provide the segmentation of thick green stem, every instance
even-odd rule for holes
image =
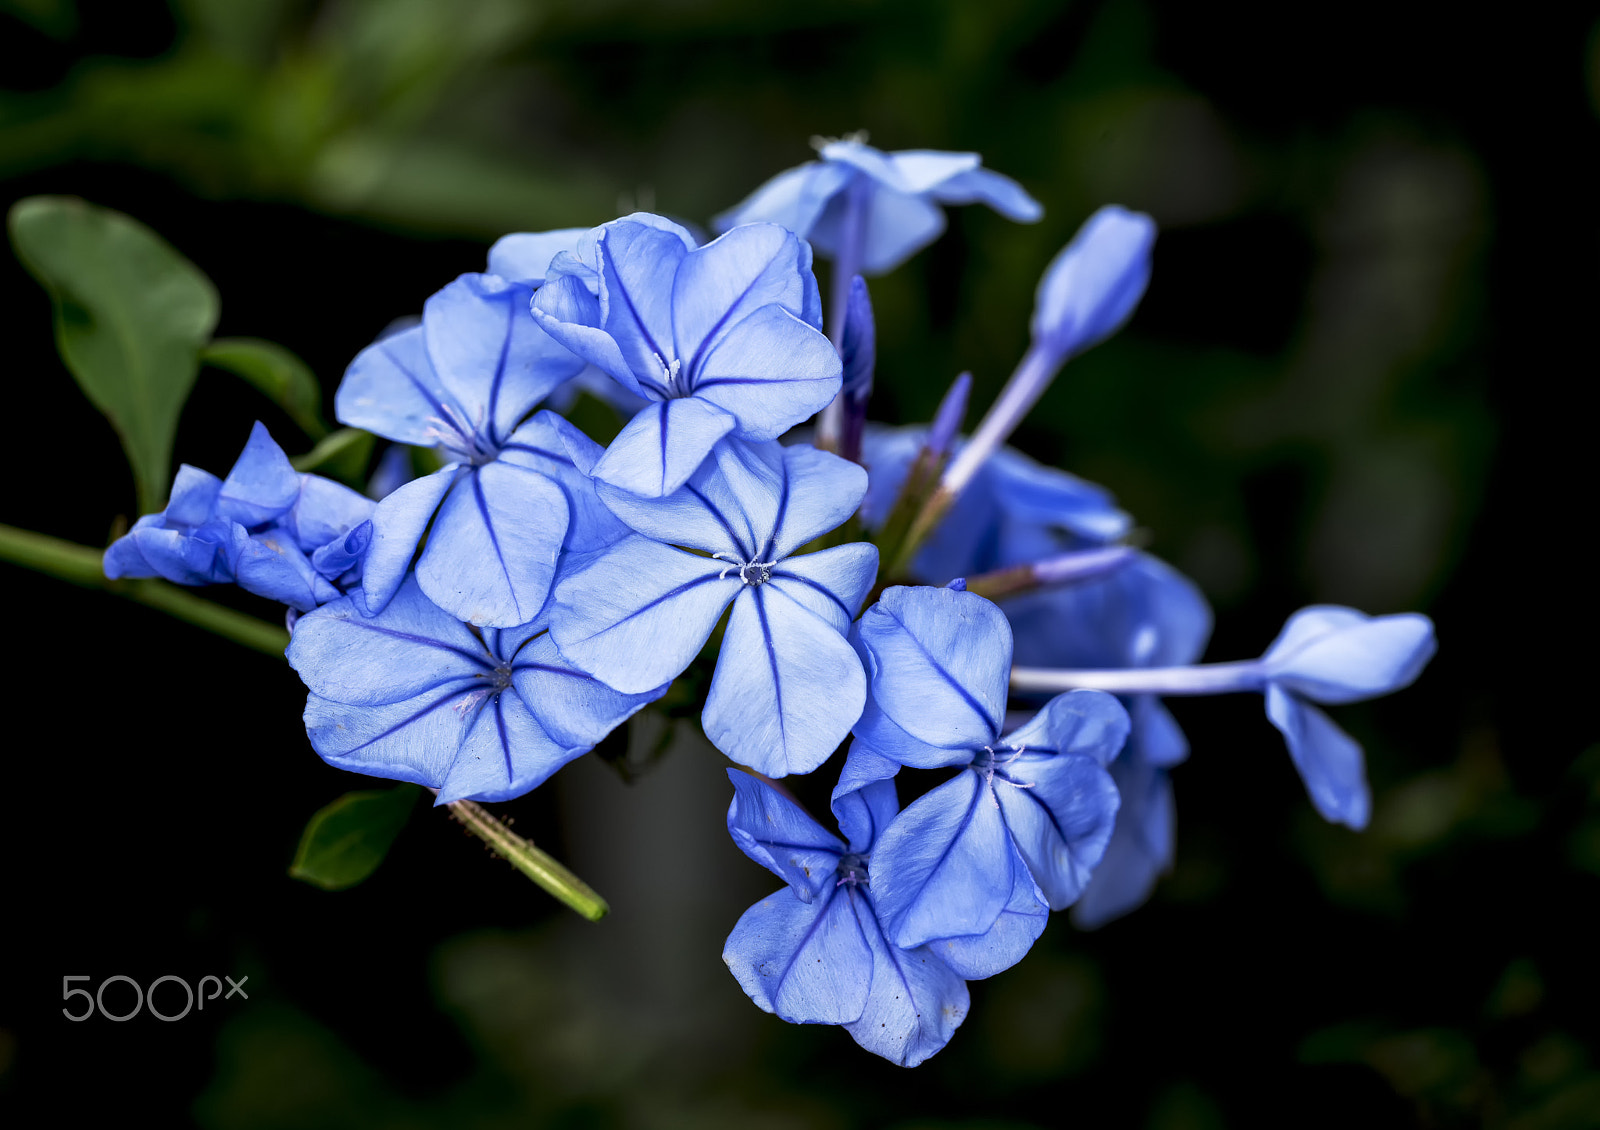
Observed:
[[[103,551],[41,534],[0,524],[0,559],[85,587],[98,589],[141,603],[258,651],[281,658],[290,641],[286,629],[203,599],[158,579],[112,580],[103,576]]]
[[[609,912],[609,906],[605,900],[557,861],[525,839],[515,834],[480,806],[472,801],[462,800],[449,803],[447,807],[455,818],[535,883],[588,920],[597,922]]]

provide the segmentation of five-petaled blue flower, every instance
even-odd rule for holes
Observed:
[[[859,542],[796,556],[802,545],[838,526],[855,510],[867,487],[861,467],[805,445],[749,444],[724,439],[684,486],[665,499],[647,499],[601,484],[600,496],[635,532],[564,577],[555,589],[550,631],[564,656],[621,692],[639,693],[669,681],[686,668],[703,646],[726,608],[733,604],[702,719],[706,736],[728,756],[769,776],[810,772],[831,754],[856,721],[866,696],[865,675],[844,634],[876,577],[877,550]]]
[[[533,315],[551,336],[637,394],[653,401],[625,426],[593,469],[595,479],[638,495],[659,498],[681,488],[723,436],[754,442],[772,440],[830,403],[841,388],[841,361],[820,330],[820,303],[808,244],[771,223],[741,227],[699,249],[687,231],[659,217],[640,215],[606,224],[581,240],[576,253],[555,258],[548,281],[533,298]]]
[[[622,694],[580,671],[560,655],[545,630],[545,616],[513,629],[473,629],[437,607],[409,577],[381,613],[369,617],[348,598],[335,601],[298,620],[286,655],[309,689],[304,719],[313,747],[328,763],[362,773],[422,784],[438,790],[438,804],[457,800],[504,801],[529,792],[565,764],[590,749],[621,722],[666,691],[665,684],[638,694]]]
[[[1002,613],[989,601],[965,591],[922,587],[889,589],[862,618],[854,636],[871,672],[869,701],[855,729],[853,752],[864,747],[891,764],[927,768],[964,767],[960,774],[913,803],[884,834],[877,847],[874,894],[889,937],[899,946],[914,947],[936,938],[984,933],[1013,901],[1018,884],[1036,885],[1052,910],[1075,902],[1105,851],[1118,807],[1118,793],[1105,767],[1118,754],[1129,732],[1127,713],[1111,695],[1081,692],[1058,695],[1024,726],[1002,737],[1011,655],[1010,630]]]

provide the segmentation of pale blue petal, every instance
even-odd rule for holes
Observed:
[[[1175,808],[1169,775],[1159,767],[1137,759],[1121,758],[1110,767],[1121,801],[1112,838],[1086,889],[1071,910],[1072,923],[1081,929],[1095,929],[1145,904],[1161,875],[1171,868],[1175,850]]]
[[[1112,835],[1119,802],[1118,791],[1107,770],[1091,757],[1068,753],[1048,755],[1023,753],[1012,759],[997,757],[993,788],[1016,847],[1053,910],[1063,909],[1078,898],[1104,853]]]
[[[878,561],[876,547],[866,543],[851,543],[808,554],[783,559],[773,571],[767,586],[781,592],[830,624],[841,636],[848,632],[857,610],[876,579]]]
[[[1043,207],[1013,179],[995,171],[981,168],[974,168],[954,175],[931,187],[933,197],[945,204],[984,203],[1007,218],[1016,222],[1033,223],[1043,217]],[[907,154],[896,154],[896,158],[904,158]]]
[[[344,485],[317,475],[306,474],[297,476],[299,480],[298,495],[291,509],[284,517],[283,523],[303,550],[310,552],[346,535],[356,527],[370,519],[375,509],[374,501]]]
[[[1397,691],[1413,682],[1436,650],[1432,621],[1418,613],[1370,617],[1351,609],[1326,605],[1300,610],[1291,619],[1262,660],[1268,676],[1293,693],[1316,702],[1335,704],[1361,700]]]
[[[616,342],[601,326],[602,317],[599,299],[587,289],[581,280],[571,275],[553,279],[534,294],[530,306],[531,314],[540,327],[554,340],[583,360],[601,370],[622,384],[631,394],[642,395],[643,391]]]
[[[641,223],[621,219],[605,226],[597,243],[601,281],[600,297],[601,327],[613,338],[634,377],[660,395],[667,395],[668,370],[676,358],[672,325],[673,282],[680,264],[690,252],[679,234]]]
[[[177,472],[166,509],[159,516],[168,527],[199,527],[214,517],[223,481],[203,470],[183,463]]]
[[[896,268],[912,255],[938,238],[945,230],[946,220],[941,207],[920,196],[905,194],[886,188],[880,188],[872,194],[866,221],[866,240],[863,248],[860,272],[864,275],[883,274]]]
[[[416,697],[381,706],[360,706],[338,703],[309,694],[303,719],[313,748],[330,764],[356,772],[437,787],[444,782],[466,733],[476,718],[475,686],[469,681],[436,688]]]
[[[841,778],[833,793],[831,806],[841,830],[847,838],[851,852],[861,854],[870,852],[879,836],[890,824],[899,811],[897,792],[893,779],[900,767],[897,763],[874,753],[858,743],[853,743]]]
[[[734,440],[722,440],[683,486],[663,498],[645,497],[598,482],[598,494],[622,522],[652,539],[734,557],[743,562],[759,559],[768,544],[782,499],[786,497],[784,449],[776,443],[753,445]]]
[[[740,438],[753,441],[772,440],[829,404],[841,388],[842,362],[825,336],[817,329],[781,306],[765,305],[722,333],[692,374],[694,399],[705,400],[738,418]]]
[[[835,163],[813,161],[780,173],[758,189],[739,205],[713,218],[713,228],[722,233],[737,225],[764,221],[778,224],[794,232],[803,239],[808,237],[830,199],[847,185],[854,174],[849,167]]]
[[[537,233],[515,233],[504,236],[495,242],[489,251],[487,270],[506,279],[536,286],[543,284],[551,261],[559,252],[573,250],[587,229],[571,228]]]
[[[801,901],[790,888],[784,888],[750,907],[736,924],[727,941],[722,958],[755,1005],[792,1023],[840,1024],[861,1017],[874,969],[873,957],[855,908],[864,901],[848,886],[829,890],[810,904]]]
[[[571,749],[549,737],[517,694],[501,692],[490,696],[480,707],[472,727],[465,736],[443,782],[439,786],[436,804],[447,804],[464,798],[482,802],[501,802],[526,794],[584,751]]]
[[[287,530],[271,529],[253,535],[247,534],[244,527],[235,523],[228,553],[230,568],[238,585],[245,590],[303,612],[309,611],[320,604],[338,597],[339,593],[317,572],[308,558],[294,543]]]
[[[368,614],[380,612],[399,588],[406,575],[423,534],[442,500],[465,470],[457,464],[450,464],[432,474],[402,485],[379,502],[372,514],[372,540],[363,563],[363,596]]]
[[[866,696],[866,682],[857,653],[834,627],[783,593],[763,584],[741,591],[730,617],[702,718],[705,736],[727,756],[772,778],[813,771],[832,754],[859,716]]]
[[[905,184],[892,156],[874,147],[853,139],[846,138],[832,141],[824,145],[819,152],[824,162],[834,163],[857,170],[882,185],[904,192],[919,191]],[[975,163],[978,155],[972,153],[971,157]]]
[[[915,1067],[943,1048],[967,1015],[971,1000],[965,983],[928,946],[908,951],[891,945],[881,932],[873,929],[870,909],[859,905],[858,912],[872,952],[871,988],[859,1019],[844,1026],[861,1047],[905,1067]]]
[[[830,894],[837,881],[836,872],[846,845],[823,829],[804,809],[770,785],[742,771],[730,768],[726,772],[736,791],[726,817],[729,833],[742,852],[787,882],[800,900],[811,903],[818,893]]]
[[[370,617],[363,615],[350,597],[338,599],[298,619],[287,653],[288,661],[315,695],[332,701],[365,706],[383,705],[409,699],[443,685],[478,680],[492,672],[493,664],[483,645],[466,626],[425,598],[413,578],[408,578],[381,613]]]
[[[475,469],[463,476],[441,506],[417,567],[418,580],[428,597],[457,618],[481,626],[511,627],[530,622],[545,604],[569,520],[565,495],[557,484],[534,471],[496,461]]]
[[[547,633],[531,641],[516,654],[512,668],[512,680],[517,692],[552,739],[574,754],[592,748],[621,723],[667,691],[667,682],[641,694],[623,694],[580,670],[562,656]]]
[[[1130,731],[1130,717],[1120,702],[1107,693],[1091,690],[1074,690],[1054,697],[1028,722],[1003,738],[1010,748],[1087,756],[1102,766],[1108,765],[1122,752]]]
[[[588,553],[612,544],[628,533],[627,529],[597,495],[589,471],[600,457],[602,449],[569,422],[551,411],[541,411],[520,426],[501,449],[500,462],[536,471],[557,484],[565,495],[570,517],[563,549],[575,553]]]
[[[300,477],[280,447],[273,441],[265,427],[258,420],[254,425],[246,447],[223,482],[216,497],[215,512],[217,516],[251,529],[279,519],[295,504],[300,490]]]
[[[734,417],[699,397],[666,400],[646,407],[623,428],[594,468],[594,478],[629,493],[651,498],[660,498],[680,488],[700,466],[720,438],[732,431],[737,423]]]
[[[1265,695],[1268,718],[1285,736],[1292,759],[1318,812],[1331,822],[1343,824],[1359,831],[1365,828],[1370,818],[1371,798],[1365,775],[1363,752],[1360,745],[1318,709],[1275,685],[1269,685]]]
[[[671,681],[693,661],[741,584],[736,577],[719,580],[720,564],[639,536],[624,539],[583,568],[565,576],[555,589],[550,632],[563,656],[608,685],[626,693],[644,693]]]
[[[978,747],[962,744],[947,746],[934,745],[910,735],[882,711],[873,695],[869,692],[861,717],[852,729],[857,742],[864,743],[876,753],[900,765],[928,769],[962,766],[971,763]],[[870,688],[871,653],[864,653],[864,663],[868,665]],[[856,643],[859,655],[866,650],[859,645],[859,636],[853,633],[852,638]]]
[[[984,979],[1005,970],[1020,961],[1043,931],[1048,921],[1049,908],[1024,863],[1018,860],[1013,863],[1014,882],[1010,898],[990,929],[981,934],[934,940],[927,945],[958,977],[967,980]]]
[[[975,748],[994,742],[1004,718],[1011,659],[1011,631],[1003,615],[992,603],[976,595],[943,588],[893,586],[860,620],[859,637],[872,661],[872,694],[877,706],[910,736],[940,749]]]
[[[917,800],[892,822],[877,841],[870,864],[870,880],[874,899],[889,939],[903,948],[913,948],[935,939],[987,932],[1008,902],[1014,885],[1013,864],[1016,853],[994,794],[982,775],[968,769]]]
[[[804,444],[793,444],[782,449],[788,488],[780,504],[773,541],[772,557],[785,558],[818,536],[841,526],[857,508],[867,489],[867,473],[858,464]]]
[[[893,170],[894,178],[890,186],[904,192],[913,193],[934,192],[937,199],[946,199],[939,190],[947,186],[953,179],[978,169],[982,159],[978,153],[929,150],[902,150],[882,155]]]
[[[1187,738],[1171,714],[1157,697],[1150,695],[1138,695],[1124,699],[1132,724],[1125,752],[1145,763],[1164,768],[1179,764],[1187,758],[1190,749]]]
[[[129,532],[109,547],[103,559],[103,570],[109,579],[159,576],[178,584],[199,585],[233,581],[233,575],[226,550],[231,543],[231,523],[210,522],[191,532],[161,528],[158,516],[146,516]]]
[[[342,424],[366,430],[398,442],[427,446],[437,444],[442,423],[456,417],[469,418],[440,382],[428,357],[423,328],[419,325],[379,341],[361,351],[347,369],[336,395],[336,417]]]
[[[675,355],[692,376],[705,356],[727,331],[764,306],[776,305],[799,317],[805,314],[810,253],[791,231],[775,224],[747,224],[733,230],[683,258],[673,283],[672,306]]]
[[[466,274],[434,294],[425,302],[423,323],[428,354],[438,378],[467,414],[465,422],[496,444],[505,439],[525,415],[554,388],[580,371],[585,363],[542,330],[529,311],[530,289],[491,275]]]

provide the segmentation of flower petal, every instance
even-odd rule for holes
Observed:
[[[512,627],[531,621],[545,603],[570,518],[564,493],[556,483],[533,471],[496,461],[467,472],[443,502],[417,567],[418,581],[428,597],[457,618],[482,626]]]
[[[1087,756],[1104,767],[1123,751],[1130,731],[1130,720],[1127,711],[1115,697],[1099,691],[1075,690],[1055,696],[1030,720],[1003,739],[1012,749]]]
[[[959,977],[966,980],[984,979],[1005,970],[1020,961],[1043,931],[1048,921],[1049,908],[1024,863],[1018,859],[1013,866],[1013,886],[1009,900],[989,930],[981,934],[934,940],[925,947],[940,958]]]
[[[537,287],[544,282],[551,260],[560,252],[573,250],[587,229],[569,228],[537,233],[513,233],[502,237],[493,244],[488,254],[488,272],[503,278]]]
[[[830,888],[810,904],[801,901],[789,887],[781,890],[750,907],[733,927],[722,958],[755,1005],[792,1023],[848,1023],[862,1016],[875,963],[856,910],[863,900],[849,886]]]
[[[336,394],[336,418],[342,423],[400,442],[430,447],[437,442],[440,425],[454,416],[465,419],[471,417],[441,383],[429,360],[423,329],[420,325],[382,339],[360,352],[348,368]]]
[[[677,490],[693,475],[720,439],[736,428],[737,420],[731,415],[699,397],[671,399],[652,404],[640,411],[622,430],[593,469],[594,479],[641,497],[660,498]]]
[[[598,482],[598,494],[622,522],[654,540],[737,557],[742,563],[760,558],[777,517],[781,500],[786,497],[784,449],[775,443],[755,445],[724,439],[712,448],[711,455],[680,488],[662,498],[645,497]]]
[[[719,335],[692,374],[694,397],[720,407],[738,419],[739,438],[754,441],[773,439],[829,404],[841,389],[842,361],[821,331],[779,305],[762,306]]]
[[[944,1047],[966,1016],[971,1002],[965,983],[936,954],[932,946],[908,951],[891,945],[882,932],[874,929],[869,910],[858,903],[857,909],[872,952],[871,988],[859,1019],[844,1026],[861,1047],[902,1066],[914,1067]]]
[[[464,799],[486,802],[506,801],[525,794],[544,782],[554,772],[583,753],[555,741],[545,732],[518,694],[503,692],[491,695],[478,712],[439,788],[436,805]]]
[[[622,384],[631,393],[643,396],[643,391],[615,340],[600,327],[602,319],[600,301],[576,276],[562,276],[551,280],[534,294],[530,306],[532,317],[548,335],[580,358],[603,371]]]
[[[776,589],[828,622],[842,635],[849,631],[852,619],[876,579],[878,562],[876,547],[866,543],[852,543],[781,560],[766,585]]]
[[[372,515],[372,540],[363,563],[363,587],[365,607],[369,615],[382,611],[404,580],[423,534],[445,496],[467,471],[458,464],[449,464],[434,473],[401,485],[379,502]]]
[[[341,595],[316,570],[309,559],[295,544],[287,531],[275,527],[253,535],[246,533],[244,527],[236,523],[232,527],[233,537],[227,552],[235,583],[254,594],[283,603],[301,612],[306,612]]]
[[[855,174],[851,168],[840,163],[811,161],[780,173],[756,190],[739,205],[713,218],[712,227],[720,233],[738,225],[757,222],[772,222],[789,229],[803,239],[807,237],[831,198],[845,187]]]
[[[1092,757],[1069,753],[1040,755],[1025,752],[1013,760],[997,759],[993,789],[1014,843],[1052,909],[1059,910],[1075,902],[1103,856],[1112,834],[1119,802],[1118,792],[1108,772]]]
[[[1165,769],[1137,758],[1122,757],[1109,768],[1121,799],[1114,831],[1104,855],[1071,912],[1072,922],[1081,929],[1095,929],[1144,905],[1161,875],[1172,867],[1175,847],[1175,808],[1170,780]]]
[[[246,447],[223,482],[216,498],[215,514],[250,529],[280,518],[293,506],[300,493],[300,477],[282,450],[272,439],[264,426],[258,420],[254,425]]]
[[[1358,831],[1365,828],[1370,818],[1371,797],[1365,774],[1362,747],[1315,706],[1301,700],[1277,685],[1269,685],[1266,692],[1266,708],[1269,719],[1285,736],[1291,757],[1318,812],[1328,821],[1343,824]]]
[[[772,538],[771,557],[785,558],[818,536],[841,526],[858,507],[867,490],[867,473],[857,464],[806,444],[793,444],[783,448],[784,468],[788,487],[781,501]]]
[[[490,672],[493,665],[483,645],[465,625],[426,599],[413,577],[408,578],[382,612],[374,616],[363,616],[350,597],[334,601],[298,620],[286,654],[290,664],[313,693],[325,699],[354,705],[375,706],[411,699],[434,688],[461,680],[471,681]]]
[[[550,411],[541,411],[517,428],[501,450],[499,461],[537,472],[558,485],[566,498],[570,519],[562,548],[573,553],[588,553],[612,544],[629,532],[600,499],[588,471],[601,454],[599,446],[566,420]]]
[[[751,585],[738,595],[726,632],[701,721],[707,738],[729,757],[770,777],[811,772],[830,756],[858,718],[866,695],[866,680],[855,651],[832,625],[771,585]]]
[[[981,774],[968,770],[916,800],[889,825],[875,846],[870,864],[870,879],[874,899],[889,940],[904,948],[913,948],[935,939],[986,933],[1009,901],[1014,884],[1013,865],[1016,855],[993,792]]]
[[[518,651],[512,665],[512,679],[516,690],[542,727],[556,743],[577,753],[591,748],[635,712],[666,693],[667,683],[640,694],[623,694],[578,669],[560,654],[549,634],[543,634]]]
[[[749,857],[788,883],[800,900],[810,902],[820,893],[830,892],[835,885],[837,868],[846,846],[837,837],[827,832],[801,807],[768,784],[744,772],[729,767],[727,774],[736,791],[726,817],[728,830],[736,845]]]
[[[470,681],[439,687],[413,698],[379,706],[362,706],[338,703],[310,694],[303,717],[313,749],[332,765],[360,773],[438,787],[445,781],[459,746],[476,717],[471,693],[478,688]]]
[[[1352,609],[1333,606],[1316,606],[1296,612],[1262,660],[1269,676],[1292,693],[1320,703],[1337,704],[1361,700],[1397,691],[1414,681],[1436,650],[1432,623],[1425,615],[1409,614],[1369,617]]]
[[[672,312],[675,354],[686,371],[693,375],[702,360],[727,331],[764,306],[775,305],[798,317],[806,312],[806,280],[810,273],[810,249],[788,229],[775,224],[748,224],[739,227],[685,256],[673,281]]]
[[[986,204],[1007,218],[1017,222],[1033,223],[1043,217],[1043,207],[1013,179],[990,169],[974,168],[951,175],[931,188],[933,197],[944,204],[967,204],[979,202]],[[895,157],[904,159],[909,154],[899,153]],[[910,179],[901,161],[902,173]]]
[[[608,685],[626,693],[644,693],[674,679],[694,659],[739,588],[737,577],[719,580],[720,564],[639,536],[627,537],[583,568],[563,578],[555,590],[550,632],[562,656]]]
[[[630,370],[641,386],[663,396],[668,395],[669,367],[675,360],[672,311],[674,278],[684,258],[690,253],[680,234],[626,219],[604,225],[596,245],[601,282],[600,296],[601,327],[615,341]]]

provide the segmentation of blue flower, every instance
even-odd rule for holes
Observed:
[[[1372,617],[1353,609],[1336,606],[1312,606],[1295,613],[1260,660],[1145,669],[1088,671],[1017,667],[1012,674],[1012,685],[1020,690],[1055,691],[1071,688],[1094,688],[1122,694],[1165,695],[1204,695],[1241,692],[1263,692],[1269,719],[1284,735],[1293,761],[1317,810],[1328,820],[1361,830],[1370,818],[1370,792],[1366,781],[1361,747],[1314,705],[1355,702],[1394,692],[1412,683],[1435,652],[1434,626],[1427,617],[1413,613]]]
[[[683,487],[663,500],[644,499],[602,483],[600,496],[635,533],[564,577],[556,586],[550,630],[565,657],[623,693],[638,693],[671,680],[695,658],[729,603],[733,604],[702,719],[707,737],[728,756],[769,776],[812,771],[833,752],[859,714],[867,692],[860,662],[843,635],[876,577],[877,549],[859,542],[794,557],[799,547],[841,524],[855,509],[867,485],[860,467],[807,446],[751,445],[724,439]]]
[[[533,315],[550,335],[651,403],[625,426],[593,470],[596,479],[641,496],[662,497],[678,490],[725,435],[748,442],[770,441],[830,403],[841,387],[841,361],[819,330],[820,304],[808,245],[776,225],[749,225],[697,249],[687,231],[658,217],[634,216],[606,224],[551,266],[551,279],[533,297]]]
[[[589,484],[575,464],[589,461],[591,442],[550,412],[523,422],[540,400],[583,368],[584,363],[544,333],[527,311],[533,287],[495,275],[467,274],[427,299],[421,324],[385,338],[361,352],[349,368],[335,398],[340,421],[403,443],[438,446],[450,462],[438,472],[404,485],[383,499],[373,517],[373,538],[365,566],[365,596],[369,612],[380,612],[405,578],[425,529],[430,533],[417,566],[417,580],[430,598],[460,619],[483,626],[510,627],[530,621],[545,602],[560,551],[591,549],[616,531],[609,527],[586,529],[578,519]]]
[[[729,936],[722,957],[741,986],[757,1005],[791,1023],[841,1024],[862,1047],[903,1066],[916,1066],[946,1045],[968,1011],[969,997],[963,977],[988,975],[961,971],[969,963],[992,972],[992,938],[960,938],[909,948],[896,945],[887,937],[874,902],[874,845],[899,810],[894,785],[876,768],[847,764],[831,803],[847,842],[827,832],[800,807],[763,782],[736,770],[727,771],[736,791],[726,819],[731,837],[749,857],[771,870],[789,885],[748,908]],[[1011,917],[997,932],[1025,935],[1024,951],[1042,929],[1045,914],[1035,898],[1032,910]]]
[[[314,749],[330,764],[357,772],[422,784],[439,790],[438,804],[456,800],[503,801],[526,793],[594,745],[630,715],[665,692],[664,684],[641,694],[622,694],[577,670],[560,655],[546,631],[544,616],[513,629],[472,629],[429,601],[413,578],[407,579],[381,613],[369,617],[348,597],[328,604],[298,620],[286,656],[310,690],[303,720]]]
[[[1011,656],[1011,632],[1002,613],[988,600],[959,590],[893,587],[862,617],[854,636],[871,672],[869,700],[855,729],[853,753],[863,747],[893,763],[923,768],[963,767],[963,772],[913,803],[884,834],[878,845],[875,896],[890,939],[907,948],[935,938],[985,933],[1005,911],[1024,875],[1030,876],[1051,909],[1062,909],[1077,899],[1110,839],[1119,800],[1106,766],[1123,746],[1129,727],[1126,711],[1108,694],[1060,694],[1022,727],[1002,738]]]
[[[186,464],[179,469],[167,507],[159,514],[144,516],[106,551],[103,567],[108,578],[160,576],[183,585],[234,582],[254,594],[277,600],[302,613],[338,597],[360,585],[362,557],[370,539],[373,502],[354,491],[320,476],[298,473],[261,423],[256,423],[242,455],[224,480]]]
[[[714,218],[712,227],[721,232],[740,224],[764,221],[780,224],[808,241],[822,255],[851,264],[848,273],[841,271],[846,287],[853,274],[878,275],[891,270],[942,234],[946,223],[941,204],[984,203],[1016,222],[1035,222],[1043,215],[1042,207],[1011,178],[981,167],[981,157],[975,153],[912,150],[886,153],[851,137],[822,144],[818,159],[779,174],[734,208]]]

